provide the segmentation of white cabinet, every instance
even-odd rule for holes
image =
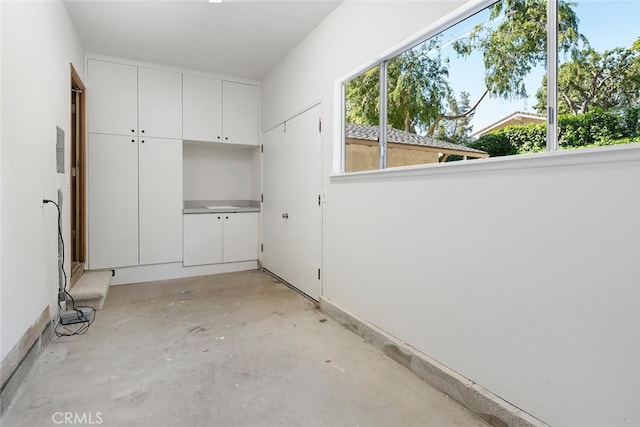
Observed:
[[[89,134],[88,143],[88,197],[89,269],[96,269],[138,265],[138,143],[136,137],[98,134]]]
[[[223,259],[223,250],[222,246],[223,232],[223,218],[222,214],[188,214],[183,216],[183,237],[184,241],[183,254],[183,265],[187,266],[222,263]]]
[[[147,137],[171,138],[182,139],[182,74],[152,69],[138,68],[138,107],[139,135]]]
[[[222,81],[217,79],[188,75],[183,75],[183,139],[187,140],[204,141],[211,141],[222,142]]]
[[[119,135],[138,135],[137,84],[137,67],[89,59],[88,64],[88,126],[89,132]]]
[[[183,234],[184,238],[183,255],[183,266],[189,266],[254,260],[258,258],[258,229],[259,213],[207,213],[205,214],[187,214],[183,216]]]
[[[108,268],[181,261],[182,222],[182,149],[180,140],[100,134],[89,134],[88,145],[88,177],[89,269]]]
[[[258,258],[258,237],[259,213],[236,213],[234,214],[224,214],[223,239],[223,262],[231,262],[253,260]]]
[[[208,141],[252,145],[258,145],[258,86],[244,84],[197,76],[183,75],[183,139],[187,140]]]
[[[151,264],[171,262],[177,262],[182,260],[182,210],[183,206],[182,193],[182,144],[181,140],[141,137],[139,147],[139,193],[138,197],[139,207],[139,264]]]
[[[223,112],[222,125],[224,136],[224,142],[252,145],[258,145],[258,88],[255,86],[224,81],[222,91],[222,110]]]
[[[182,139],[182,74],[90,59],[88,59],[88,131],[93,133]]]

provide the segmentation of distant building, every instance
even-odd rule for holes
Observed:
[[[477,138],[486,134],[492,132],[502,129],[508,126],[528,124],[531,123],[546,123],[546,116],[537,113],[517,111],[484,128],[471,134],[472,137]]]
[[[486,158],[490,155],[486,152],[457,144],[423,136],[389,127],[387,138],[387,167],[393,167],[444,162],[449,155],[458,155],[467,158]],[[345,127],[346,159],[345,172],[351,172],[378,169],[379,165],[379,126],[353,124],[347,123]]]

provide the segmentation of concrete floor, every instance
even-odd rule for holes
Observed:
[[[413,374],[317,310],[314,305],[268,275],[258,271],[245,272],[113,287],[102,310],[85,336],[54,338],[36,363],[1,422],[5,427],[61,425],[66,412],[87,425],[119,426],[488,426],[484,422],[447,397],[421,381]]]

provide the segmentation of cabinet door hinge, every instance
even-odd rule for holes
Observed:
[[[261,153],[264,153],[264,144],[261,144]]]
[[[318,195],[318,206],[321,206],[321,195]]]
[[[284,122],[283,127],[283,132],[286,133],[287,122]]]
[[[262,243],[260,246],[260,251],[263,252],[264,250],[264,246]]]
[[[322,131],[322,120],[323,119],[319,118],[319,133],[323,132]]]
[[[317,275],[319,281],[321,277],[321,271],[318,267],[317,271]]]
[[[76,169],[75,167],[71,167],[71,175],[72,177],[76,177]]]
[[[264,196],[265,195],[261,194],[261,202],[264,202]]]

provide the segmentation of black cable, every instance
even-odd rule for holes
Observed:
[[[54,330],[57,337],[78,335],[86,333],[95,319],[95,310],[93,307],[85,306],[76,306],[74,298],[71,295],[67,290],[67,275],[64,267],[65,259],[65,254],[64,241],[62,233],[61,212],[60,206],[55,201],[47,199],[43,199],[43,203],[51,203],[56,206],[58,213],[58,234],[61,244],[62,253],[60,269],[61,269],[63,276],[63,283],[61,288],[59,288],[64,294],[66,299],[68,298],[71,302],[71,310],[76,312],[78,322],[68,325],[62,325],[62,316],[63,312],[61,302],[58,295],[58,306],[59,310],[58,318],[58,322]],[[92,310],[91,322],[84,314],[81,308],[86,308]],[[77,325],[76,330],[68,327],[72,325]],[[59,329],[63,329],[65,332],[60,332]]]

